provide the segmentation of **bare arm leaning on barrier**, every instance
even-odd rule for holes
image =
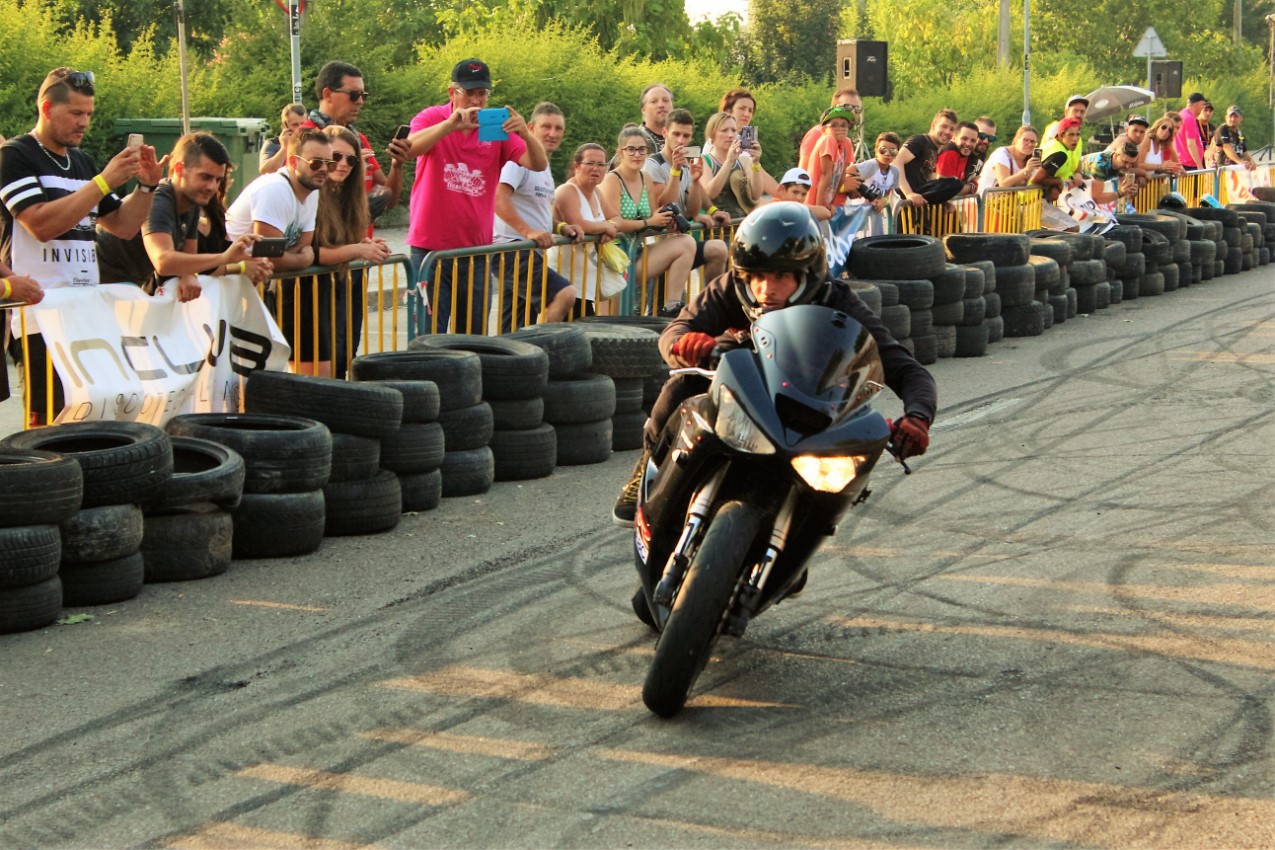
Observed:
[[[43,291],[37,282],[28,276],[15,274],[5,263],[0,263],[0,300],[14,300],[32,304],[39,303],[43,297]]]

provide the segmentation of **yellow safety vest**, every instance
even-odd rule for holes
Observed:
[[[1074,149],[1069,149],[1057,138],[1045,145],[1041,153],[1042,162],[1054,154],[1060,151],[1067,155],[1067,162],[1053,175],[1060,179],[1067,179],[1077,172],[1080,166],[1083,153],[1083,145],[1079,141]]]

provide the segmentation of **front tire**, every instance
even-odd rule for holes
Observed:
[[[652,712],[662,717],[672,717],[682,709],[698,676],[706,664],[741,575],[744,560],[762,525],[762,512],[741,502],[730,502],[721,507],[709,527],[675,599],[672,611],[658,640],[653,661],[643,686],[643,701]]]

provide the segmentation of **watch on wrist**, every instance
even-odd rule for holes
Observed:
[[[151,194],[155,192],[159,184],[150,185],[142,183],[139,179],[137,185],[137,189],[143,193],[147,194]]]

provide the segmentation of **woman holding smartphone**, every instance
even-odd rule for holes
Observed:
[[[719,112],[709,118],[705,127],[705,147],[703,161],[707,168],[702,175],[701,184],[706,195],[717,208],[730,212],[733,219],[742,218],[754,209],[763,196],[761,169],[759,161],[761,150],[757,144],[749,151],[744,151],[739,140],[737,120],[729,113]]]
[[[1009,145],[996,149],[989,157],[981,173],[977,190],[981,194],[990,188],[1001,187],[1026,186],[1041,162],[1037,147],[1039,135],[1035,128],[1025,125],[1019,127]]]

